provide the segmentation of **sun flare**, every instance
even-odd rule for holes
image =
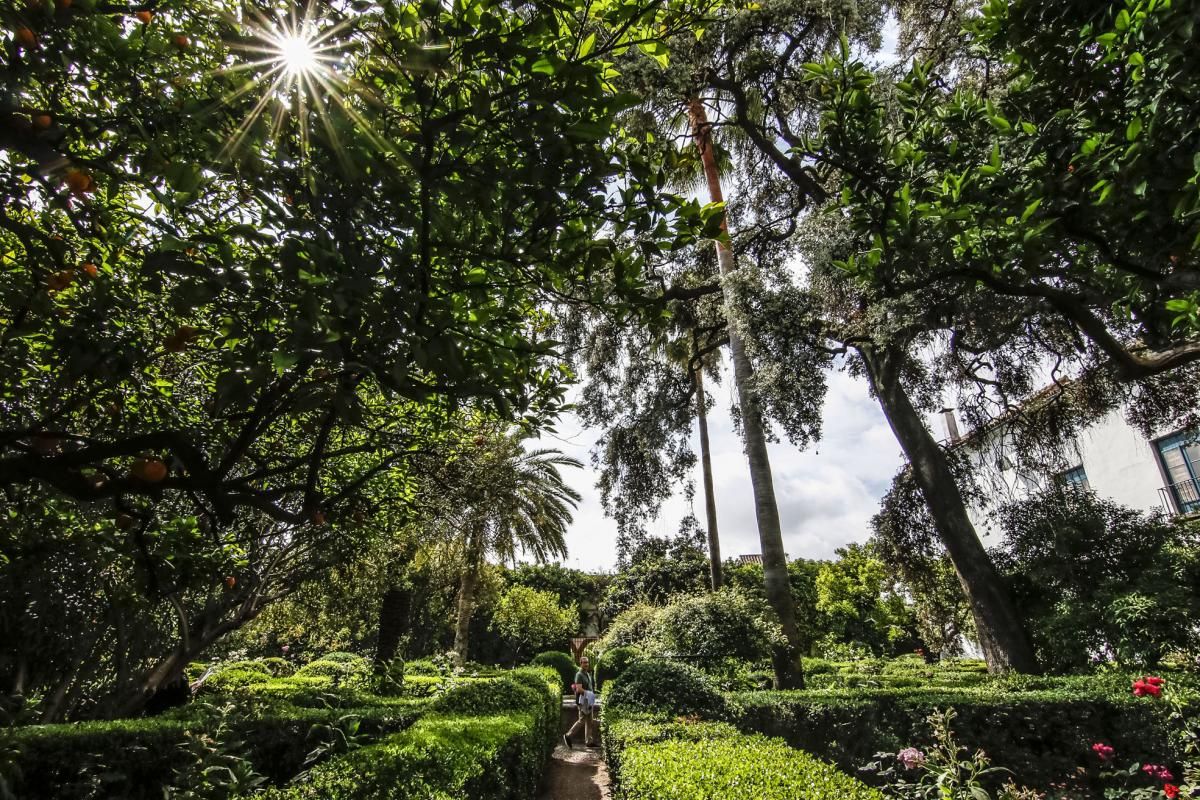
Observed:
[[[286,73],[293,77],[309,74],[317,70],[320,64],[318,56],[318,46],[313,37],[302,32],[280,36],[276,42],[278,49],[278,57]]]

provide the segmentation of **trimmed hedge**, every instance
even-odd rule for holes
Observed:
[[[834,800],[883,800],[883,795],[826,763],[789,747],[779,739],[743,734],[729,724],[717,722],[696,722],[682,718],[673,722],[663,716],[639,715],[624,717],[607,710],[602,721],[606,757],[620,800]]]
[[[1121,696],[1102,691],[1058,690],[1010,691],[999,686],[955,689],[938,687],[748,692],[729,696],[729,719],[743,731],[782,737],[788,744],[834,762],[851,772],[869,763],[877,752],[895,752],[907,746],[927,746],[930,734],[925,721],[931,712],[953,707],[957,713],[953,728],[958,742],[971,750],[983,749],[993,764],[1012,770],[1019,783],[1044,787],[1068,778],[1091,757],[1090,745],[1098,740],[1114,745],[1126,760],[1165,762],[1178,757],[1178,740],[1167,727],[1165,705],[1130,696],[1127,683]]]
[[[65,800],[103,796],[137,800],[160,800],[175,771],[189,759],[180,747],[186,732],[203,729],[213,722],[189,708],[187,714],[174,713],[154,718],[21,727],[0,732],[0,747],[17,746],[20,775],[15,794],[23,800]],[[234,726],[236,733],[246,746],[248,758],[260,773],[275,781],[285,781],[300,770],[313,743],[306,738],[313,724],[332,724],[348,712],[360,717],[364,734],[383,736],[405,729],[419,717],[429,701],[410,701],[405,705],[331,709],[284,708]],[[92,777],[103,778],[104,792],[97,796],[89,782]]]
[[[882,794],[828,764],[787,746],[782,740],[760,736],[739,735],[725,738],[703,738],[696,741],[671,740],[632,748],[624,755],[621,778],[622,795],[629,800],[885,800]]]
[[[560,699],[557,674],[547,668],[525,668],[494,680],[463,683],[439,698],[430,706],[430,713],[407,730],[384,741],[323,763],[312,770],[309,780],[298,786],[274,789],[254,797],[263,800],[441,800],[467,797],[477,800],[514,800],[534,796],[558,730]]]
[[[485,772],[502,770],[506,786],[524,787],[536,781],[558,727],[560,698],[557,675],[545,669],[523,669],[494,680],[470,679],[457,681],[437,699],[375,696],[356,688],[333,688],[331,678],[316,676],[267,679],[231,692],[227,697],[252,715],[233,723],[231,733],[243,743],[242,754],[272,785],[283,785],[300,771],[315,743],[308,737],[313,725],[334,725],[347,714],[360,719],[359,734],[380,743],[350,753],[347,757],[403,740],[429,750],[438,742],[454,743],[454,729],[467,731],[458,747],[483,747],[489,760]],[[19,776],[15,795],[23,800],[70,800],[99,797],[119,797],[125,800],[160,800],[175,771],[189,762],[190,756],[181,748],[187,732],[201,732],[216,727],[217,708],[192,705],[155,718],[11,728],[0,731],[0,750],[16,747]],[[458,779],[465,786],[485,786],[490,778],[481,777],[476,766],[461,766],[477,755],[460,753],[453,775],[442,775],[454,796]],[[432,719],[419,736],[404,740],[402,733],[427,714]],[[428,692],[442,684],[441,678],[425,681]],[[369,796],[354,789],[343,797]]]
[[[597,688],[603,688],[606,684],[619,678],[632,663],[639,659],[640,653],[638,649],[633,647],[615,647],[605,651],[599,658],[596,669]]]
[[[529,662],[534,666],[546,666],[555,670],[560,676],[562,683],[562,690],[564,694],[569,693],[577,671],[577,667],[573,658],[568,653],[559,651],[547,651],[537,655]]]

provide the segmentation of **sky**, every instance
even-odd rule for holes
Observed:
[[[864,541],[870,534],[869,522],[902,461],[901,450],[864,381],[840,372],[830,372],[822,441],[803,452],[783,440],[769,449],[785,547],[789,557],[832,558],[835,549],[848,543]],[[733,387],[728,374],[721,385],[708,387],[717,403],[709,418],[720,544],[724,558],[760,552],[747,462],[730,418]],[[537,446],[556,447],[586,464],[582,470],[565,470],[565,479],[583,496],[567,534],[568,566],[591,571],[609,571],[615,567],[616,524],[603,514],[590,457],[598,432],[583,429],[575,415],[567,413],[557,427],[557,434],[544,436]],[[704,526],[704,507],[698,464],[694,475],[697,492],[691,508],[680,491],[647,528],[652,535],[675,535],[681,518],[691,511]],[[698,449],[698,431],[693,433],[693,446]]]

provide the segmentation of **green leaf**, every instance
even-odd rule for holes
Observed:
[[[1143,124],[1140,117],[1135,116],[1128,125],[1125,132],[1126,139],[1131,142],[1136,140],[1140,134],[1143,128]]]

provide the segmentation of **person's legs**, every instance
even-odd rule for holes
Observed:
[[[590,712],[584,717],[585,743],[588,746],[593,746],[596,740],[595,733],[595,722],[593,718],[593,714]]]
[[[568,747],[571,747],[570,740],[574,736],[582,725],[585,731],[585,741],[590,741],[590,733],[588,730],[587,723],[591,716],[586,714],[581,707],[578,712],[578,717],[576,721],[564,736],[564,740]]]

